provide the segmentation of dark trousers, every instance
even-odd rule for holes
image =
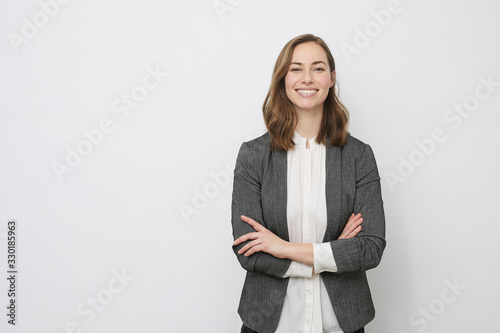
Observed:
[[[259,333],[257,332],[252,330],[244,325],[243,325],[241,329],[241,333]],[[360,329],[353,333],[365,333],[364,328],[362,328]]]

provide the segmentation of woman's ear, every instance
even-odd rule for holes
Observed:
[[[331,78],[330,89],[333,86],[336,80],[336,73],[334,69],[331,73]]]

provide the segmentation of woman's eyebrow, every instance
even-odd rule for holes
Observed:
[[[313,65],[320,64],[320,63],[325,65],[327,64],[323,61],[316,61],[312,63]],[[291,62],[291,65],[303,65],[303,63],[299,62]]]

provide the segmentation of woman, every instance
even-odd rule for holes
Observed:
[[[243,323],[241,332],[278,333],[364,332],[363,327],[374,318],[375,312],[365,272],[379,264],[385,245],[385,222],[379,177],[375,159],[370,146],[353,137],[347,132],[348,112],[335,94],[335,63],[330,51],[322,39],[309,34],[296,37],[287,43],[279,55],[274,70],[271,85],[263,106],[263,113],[268,133],[241,145],[235,168],[232,204],[233,249],[241,265],[247,272],[238,310]]]

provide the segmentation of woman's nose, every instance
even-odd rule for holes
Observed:
[[[304,74],[303,79],[304,83],[308,83],[312,82],[312,73],[311,75],[310,71],[304,71]]]

